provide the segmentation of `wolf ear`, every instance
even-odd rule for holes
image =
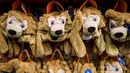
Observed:
[[[84,44],[79,34],[76,34],[70,37],[70,41],[73,47],[74,47],[74,51],[75,51],[77,56],[79,57],[83,57],[86,53],[86,49]]]
[[[70,34],[70,41],[73,47],[75,52],[78,57],[83,57],[86,53],[86,49],[82,39],[81,38],[79,33],[82,27],[83,20],[82,17],[83,17],[81,11],[77,11],[77,12],[72,25],[72,30]]]
[[[106,22],[103,16],[101,15],[100,19],[100,23],[99,28],[102,28],[106,26],[105,23]]]
[[[110,56],[117,56],[119,53],[118,48],[114,45],[112,43],[110,38],[108,34],[105,34],[106,46],[106,53]]]
[[[95,38],[95,44],[97,48],[100,55],[105,51],[105,46],[106,46],[102,33],[100,28],[99,32],[100,34],[99,38],[98,36],[96,40]]]

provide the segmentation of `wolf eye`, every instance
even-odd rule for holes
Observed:
[[[23,28],[26,26],[23,24],[19,25]]]
[[[117,68],[115,68],[115,71],[119,71],[119,69]]]
[[[116,22],[114,20],[110,20],[109,22],[109,26],[110,28],[114,28],[117,27]]]
[[[54,25],[54,20],[52,20],[51,23],[51,25]]]
[[[12,24],[12,19],[10,22],[9,20],[9,24]]]
[[[66,23],[66,17],[65,16],[61,16],[60,18],[59,16],[59,19],[63,25],[64,24]]]
[[[110,28],[115,28],[117,26],[113,23],[110,23]]]
[[[94,17],[93,16],[93,21],[97,21],[98,20]]]
[[[48,26],[50,27],[55,24],[55,18],[51,16],[51,17],[48,18]]]
[[[65,22],[62,18],[62,24],[66,23]]]

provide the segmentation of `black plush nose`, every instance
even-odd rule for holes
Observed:
[[[95,31],[95,27],[89,27],[88,30],[88,32],[93,33]]]
[[[119,38],[123,36],[123,33],[115,33],[114,36],[117,36],[115,37]]]
[[[54,32],[58,35],[62,34],[63,31],[62,30],[58,30]]]
[[[16,31],[12,30],[8,30],[8,33],[11,35],[15,35],[16,33]]]

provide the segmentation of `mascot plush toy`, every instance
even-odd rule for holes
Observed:
[[[95,1],[92,1],[94,7],[87,7],[87,8],[84,6],[88,1],[91,5],[91,1],[90,0],[86,0],[84,3],[79,9],[76,14],[72,25],[72,29],[70,37],[70,41],[75,44],[71,44],[74,46],[76,46],[74,47],[78,49],[76,50],[77,54],[79,50],[80,51],[81,48],[80,47],[76,47],[77,46],[75,45],[80,45],[79,43],[75,43],[80,41],[78,40],[79,39],[85,40],[83,41],[87,41],[87,43],[85,43],[87,49],[89,50],[92,48],[88,48],[89,45],[87,44],[91,43],[88,41],[92,40],[94,41],[90,44],[94,44],[93,50],[95,50],[100,54],[102,54],[104,52],[105,48],[105,43],[103,39],[102,30],[100,30],[104,27],[105,27],[104,19],[99,10],[97,10],[97,6]],[[74,37],[78,38],[78,39],[74,39],[76,38]],[[84,48],[83,46],[82,48]]]
[[[130,44],[130,31],[129,33],[130,27],[129,28],[130,24],[130,14],[128,13],[126,13],[127,6],[124,0],[120,0],[118,1],[116,6],[120,4],[125,5],[119,8],[125,9],[122,11],[124,12],[120,12],[115,10],[116,8],[115,6],[115,9],[108,9],[105,14],[107,22],[107,30],[106,30],[108,33],[106,37],[106,41],[107,47],[108,50],[106,51],[108,55],[109,54],[111,56],[117,56],[119,53],[120,51],[120,55],[125,55],[129,53],[130,49],[129,42]]]
[[[60,49],[56,49],[53,53],[51,59],[50,59],[47,61],[44,60],[43,65],[44,63],[43,70],[44,72],[47,71],[46,73],[71,73],[71,71],[69,67],[67,62],[65,61],[64,60],[64,59],[60,51],[58,50]],[[62,60],[56,58],[54,59],[55,54],[56,55],[56,52],[58,52],[60,56],[58,56],[58,58],[61,57]]]
[[[124,0],[121,0],[117,1],[117,3],[114,9],[108,9],[105,14],[106,18],[107,29],[104,30],[108,33],[105,33],[106,48],[106,52],[109,57],[110,58],[106,60],[106,62],[101,61],[101,63],[99,64],[104,64],[105,63],[105,68],[104,66],[104,65],[100,66],[102,67],[101,70],[103,67],[106,69],[102,69],[105,70],[105,73],[121,73],[125,72],[126,69],[124,63],[121,62],[121,58],[120,58],[117,60],[115,61],[110,59],[113,59],[114,57],[118,57],[118,55],[127,55],[129,51],[130,46],[129,48],[128,46],[130,45],[128,45],[129,41],[129,26],[128,28],[130,21],[130,14],[128,13],[122,13],[127,11],[126,10],[127,6]],[[120,12],[116,10],[118,5],[119,8],[125,9],[122,11],[124,12]]]
[[[31,16],[27,16],[27,15],[19,11],[14,11],[17,10],[13,8],[15,4],[19,3],[17,1],[15,2],[14,3],[12,7],[13,10],[11,10],[7,13],[4,13],[0,18],[0,33],[1,37],[0,35],[2,41],[0,43],[0,53],[3,54],[7,52],[9,52],[9,56],[13,56],[14,54],[14,56],[18,55],[21,47],[20,47],[18,43],[25,43],[23,42],[29,43],[29,47],[33,50],[35,47],[35,38],[36,28],[36,24],[32,17]]]
[[[30,59],[29,55],[28,54],[27,50],[26,50],[22,51],[22,53],[20,55],[19,59],[16,58],[4,63],[0,66],[0,71],[5,72],[9,72],[10,73],[14,71],[17,73],[37,73],[36,68],[36,63]],[[23,57],[22,57],[25,52],[26,54],[28,59],[29,60],[25,62],[23,61],[22,60]]]
[[[96,68],[93,63],[90,63],[90,61],[88,57],[88,55],[87,53],[85,57],[87,57],[83,60],[82,61],[79,57],[77,64],[75,61],[73,62],[74,68],[73,73],[97,73]],[[87,59],[87,63],[86,61]]]
[[[81,49],[85,49],[85,47],[82,41],[82,39],[77,39],[79,37],[74,37],[75,39],[74,41],[76,40],[80,40],[75,42],[71,42],[70,41],[70,37],[69,35],[71,31],[72,23],[71,19],[67,12],[66,13],[60,3],[56,2],[57,1],[53,1],[49,3],[48,2],[47,9],[47,14],[44,14],[44,15],[40,17],[40,20],[38,24],[37,39],[37,48],[38,48],[36,52],[36,55],[39,56],[46,55],[50,55],[52,53],[52,49],[57,48],[61,48],[59,49],[65,52],[65,54],[69,55],[67,54],[72,54],[72,51],[74,55],[76,51],[76,55],[80,57],[83,57],[86,51]],[[62,8],[62,12],[58,11],[60,12],[50,12],[52,7],[50,7],[54,5],[52,4],[56,4]],[[74,43],[77,43],[77,45],[70,45]],[[80,49],[77,54],[77,50],[75,49]]]
[[[121,8],[123,9],[122,11],[124,12],[119,12],[115,10],[111,9],[107,10],[105,14],[105,15],[107,19],[108,29],[107,28],[108,35],[107,33],[106,41],[110,41],[108,42],[106,42],[108,48],[106,49],[108,49],[107,53],[111,56],[117,56],[119,53],[122,57],[123,56],[126,58],[124,59],[126,62],[126,67],[128,64],[128,68],[130,68],[130,60],[129,56],[130,50],[130,44],[129,46],[130,42],[130,26],[129,28],[130,24],[130,13],[126,13],[127,5],[125,2],[126,1],[121,0],[117,2],[120,3],[120,6],[123,6],[119,8]],[[119,7],[119,3],[118,5],[118,7]]]
[[[121,63],[119,62],[118,61],[118,60],[107,56],[105,57],[104,58],[101,62],[100,60],[100,64],[98,65],[100,65],[98,69],[99,69],[98,72],[99,73],[125,73],[123,71],[123,67]],[[105,56],[105,55],[104,54],[104,56]]]

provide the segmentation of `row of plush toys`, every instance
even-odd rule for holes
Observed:
[[[113,9],[108,9],[105,14],[105,16],[102,15],[100,11],[97,8],[96,2],[93,0],[86,0],[83,4],[77,11],[75,15],[74,20],[72,21],[70,16],[69,15],[64,9],[60,3],[56,1],[52,1],[48,3],[46,10],[47,10],[46,13],[41,16],[39,21],[37,23],[33,18],[33,17],[28,15],[21,1],[19,0],[18,0],[13,3],[12,8],[8,13],[4,13],[0,18],[0,73],[8,72],[11,73],[17,72],[15,73],[130,73],[130,17],[130,13],[125,12],[127,7],[127,6],[124,0],[119,0],[117,3],[115,8],[117,8],[117,6],[122,6],[124,12],[119,12]],[[55,3],[58,6],[62,9],[61,11],[57,11],[51,12],[52,9]],[[16,10],[18,6],[19,4],[23,10],[23,12],[18,11]],[[91,58],[91,57],[96,56],[96,62],[95,64]],[[85,7],[86,3],[88,3],[93,6],[91,7]],[[25,61],[22,59],[24,58],[28,59]],[[57,51],[59,54],[58,56],[56,53]],[[25,54],[28,56],[24,57],[24,55]],[[43,58],[42,60],[39,58]]]

